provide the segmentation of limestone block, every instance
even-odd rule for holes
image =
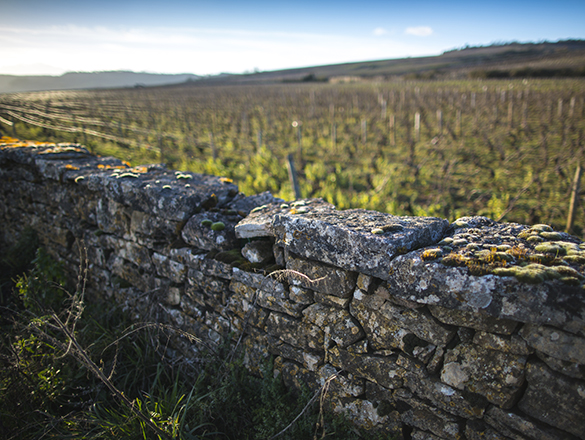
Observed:
[[[512,334],[518,325],[518,322],[505,319],[498,319],[489,315],[458,310],[454,310],[438,306],[429,306],[429,310],[434,317],[443,323],[460,327],[466,327],[488,332],[506,335]]]
[[[333,205],[323,201],[322,199],[305,199],[298,200],[290,204],[271,201],[260,205],[253,209],[247,217],[238,223],[235,229],[238,238],[275,237],[275,233],[273,224],[274,218],[277,214],[288,213],[296,213],[310,210],[314,212],[323,211],[334,209]]]
[[[352,298],[351,297],[343,298],[338,297],[333,295],[329,295],[322,293],[318,292],[314,292],[314,298],[315,302],[321,303],[330,306],[346,309],[348,308]]]
[[[273,252],[275,259],[275,263],[279,266],[283,267],[286,265],[285,254],[284,248],[280,247],[281,246],[274,245],[273,248]]]
[[[269,241],[253,241],[246,244],[242,249],[242,256],[252,263],[260,263],[273,257],[273,244]]]
[[[279,296],[273,292],[264,290],[258,290],[258,295],[257,304],[261,307],[274,311],[284,313],[296,318],[301,318],[302,312],[305,307],[304,305],[289,300],[288,298]]]
[[[246,368],[253,374],[260,376],[264,375],[266,365],[270,357],[269,345],[267,336],[260,334],[254,334],[243,339],[243,344],[244,350],[243,363]]]
[[[314,324],[321,328],[338,346],[343,348],[363,338],[365,334],[358,322],[351,316],[347,310],[334,307],[330,307],[320,303],[316,303],[307,307],[302,311],[303,321]]]
[[[403,423],[431,434],[431,437],[422,437],[427,438],[455,439],[463,437],[463,431],[461,427],[461,422],[455,417],[449,414],[425,404],[419,401],[417,406],[406,411],[401,414],[401,419]]]
[[[550,326],[539,326],[527,324],[521,329],[520,334],[531,347],[557,359],[576,363],[585,364],[585,338],[565,332]]]
[[[460,391],[455,388],[437,380],[427,374],[423,364],[413,359],[399,354],[395,364],[403,370],[404,385],[413,393],[421,399],[430,401],[433,405],[451,414],[468,419],[481,418],[488,404],[487,399],[479,394],[470,392],[466,390]]]
[[[131,262],[145,271],[152,272],[154,268],[149,250],[145,247],[129,241],[117,238],[116,236],[110,235],[104,235],[102,241],[107,249],[112,249],[120,257]]]
[[[180,283],[184,282],[186,277],[187,269],[184,265],[167,257],[167,256],[154,252],[151,257],[155,267],[158,275],[165,277],[175,283]]]
[[[411,439],[414,440],[441,440],[441,438],[434,435],[428,432],[415,429],[415,430],[412,431],[411,435]]]
[[[363,429],[370,431],[382,431],[391,435],[391,438],[399,439],[403,439],[401,430],[400,417],[397,411],[392,411],[388,413],[382,412],[379,407],[377,409],[373,403],[367,400],[359,399],[346,399],[333,397],[330,404],[334,412],[346,414],[354,423]]]
[[[289,276],[289,283],[296,285],[322,293],[335,296],[342,298],[349,298],[352,294],[356,284],[357,274],[323,264],[313,261],[309,261],[289,255],[286,261],[287,270],[291,270],[302,274],[305,276],[296,276],[293,274]]]
[[[201,260],[205,259],[205,254],[197,251],[191,248],[173,248],[169,250],[169,257],[174,260],[179,262],[190,268],[197,270],[201,269]]]
[[[285,385],[290,388],[299,391],[308,387],[310,390],[315,391],[318,389],[318,384],[315,373],[293,362],[287,361],[280,356],[274,359],[274,374],[281,377]]]
[[[513,277],[504,277],[490,274],[482,276],[470,275],[466,267],[450,267],[435,261],[426,261],[422,259],[423,250],[398,256],[389,264],[393,275],[388,281],[389,290],[395,295],[424,304],[438,306],[449,309],[484,314],[502,319],[551,325],[576,334],[585,335],[585,300],[581,287],[564,284],[558,279],[544,281],[537,284],[528,284]],[[495,331],[483,328],[480,330]]]
[[[208,295],[218,295],[224,294],[228,290],[229,282],[224,279],[207,275],[200,271],[190,268],[189,267],[187,274],[187,279],[188,285]]]
[[[532,439],[537,440],[576,440],[576,437],[568,433],[543,424],[514,410],[504,410],[495,406],[491,406],[486,412],[484,419],[487,423],[493,427],[505,437],[493,437],[496,438],[510,438],[516,440]],[[484,437],[477,437],[482,439]]]
[[[425,309],[410,309],[399,306],[390,301],[390,296],[387,290],[379,287],[373,295],[364,294],[360,289],[356,289],[350,307],[351,314],[356,317],[364,329],[373,347],[377,349],[399,348],[411,354],[416,346],[426,346],[430,343],[436,346],[445,346],[455,334],[454,330],[448,328],[437,321]]]
[[[523,397],[518,403],[518,407],[525,413],[543,422],[570,433],[580,438],[585,438],[585,417],[585,382],[564,377],[548,368],[542,362],[532,361],[527,364],[527,381],[528,385]]]
[[[354,271],[384,279],[392,278],[391,260],[398,255],[436,242],[441,239],[448,225],[446,220],[428,217],[399,217],[376,212],[356,209],[337,211],[333,207],[296,214],[282,213],[274,215],[273,225],[278,243],[282,242],[290,251],[304,258],[324,262],[349,271]]]
[[[199,270],[204,273],[204,274],[221,278],[228,280],[232,278],[232,267],[228,264],[209,258],[202,258],[199,262]]]
[[[270,204],[280,204],[284,203],[284,200],[274,197],[270,192],[266,191],[265,192],[253,195],[246,196],[242,193],[237,194],[228,204],[227,208],[238,212],[247,215],[254,209],[258,207]]]
[[[140,268],[128,261],[120,257],[114,256],[109,259],[107,265],[113,274],[140,290],[146,292],[155,288],[154,277],[146,273],[141,273]],[[115,284],[116,280],[112,279]]]
[[[182,311],[187,315],[199,320],[204,316],[203,312],[194,301],[193,301],[186,295],[182,295],[180,298],[180,302],[179,304]]]
[[[289,299],[300,304],[307,305],[311,304],[315,301],[314,292],[308,289],[306,289],[296,286],[289,286]]]
[[[209,250],[215,249],[224,251],[234,249],[237,245],[237,241],[234,230],[236,222],[228,216],[218,212],[203,212],[194,215],[189,219],[181,231],[181,235],[184,241],[190,245],[200,249]]]
[[[284,279],[274,272],[267,276],[260,273],[248,272],[241,270],[237,268],[233,268],[232,276],[232,280],[238,281],[256,289],[260,289],[268,292],[273,291],[283,297],[288,297],[288,292],[283,283]]]
[[[87,174],[78,184],[91,190],[103,193],[105,197],[134,210],[141,211],[156,217],[177,221],[185,221],[195,213],[205,207],[225,204],[237,194],[237,186],[223,178],[192,173],[172,172],[159,165],[148,165],[109,172]]]
[[[168,242],[173,240],[179,233],[181,223],[177,221],[156,217],[150,214],[140,211],[132,210],[130,216],[130,222],[129,231],[132,236],[142,236]]]
[[[539,359],[546,363],[548,367],[566,376],[572,377],[572,378],[585,380],[585,364],[574,363],[568,361],[564,361],[537,351],[537,355]]]
[[[300,349],[286,343],[279,339],[272,336],[268,336],[268,343],[270,352],[285,359],[294,361],[301,365],[308,370],[314,372],[324,363],[324,350],[312,350]]]
[[[324,386],[329,379],[330,385],[329,389],[339,396],[342,397],[358,397],[364,395],[366,391],[366,387],[365,380],[354,377],[352,374],[341,374],[342,372],[329,364],[325,364],[319,368],[317,374],[320,386]]]
[[[446,352],[444,359],[444,364],[441,374],[441,381],[460,390],[466,390],[483,395],[491,402],[503,408],[509,408],[515,403],[525,379],[525,373],[526,357],[487,349],[473,344],[461,344]]]
[[[177,287],[168,287],[166,291],[165,303],[169,305],[176,306],[181,304],[181,300],[182,296],[181,293],[181,289]]]
[[[475,333],[473,339],[473,343],[487,349],[501,351],[505,353],[517,354],[527,356],[534,352],[520,336],[516,335],[506,336],[480,331]]]
[[[356,284],[359,289],[365,293],[373,293],[369,290],[374,287],[376,283],[375,280],[377,280],[373,277],[359,273],[358,276]]]
[[[465,429],[465,435],[468,440],[508,440],[510,437],[505,436],[499,433],[490,427],[482,421],[476,420],[468,420]]]
[[[132,211],[123,205],[107,198],[98,199],[96,210],[96,219],[98,228],[104,232],[121,236],[130,230],[130,222]]]
[[[99,197],[89,193],[77,198],[75,205],[73,208],[73,212],[78,218],[91,225],[97,225],[97,213]]]
[[[229,287],[235,292],[227,298],[227,302],[225,309],[236,316],[231,317],[232,323],[239,331],[243,331],[245,323],[258,328],[263,329],[265,328],[269,312],[259,307],[253,305],[253,301],[249,297],[249,292],[250,288],[240,283]]]
[[[266,326],[266,330],[268,334],[281,340],[286,343],[298,348],[305,348],[315,350],[322,350],[324,345],[324,332],[318,327],[312,324],[301,321],[284,314],[276,312],[271,312],[267,320]]]
[[[357,377],[361,377],[390,389],[400,388],[403,384],[403,378],[405,370],[396,364],[396,356],[383,356],[361,355],[354,354],[347,350],[334,346],[327,351],[327,360],[331,365],[349,372],[353,374]]]

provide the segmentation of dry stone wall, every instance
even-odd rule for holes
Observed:
[[[584,280],[585,245],[576,238],[541,225],[500,224],[483,217],[462,218],[453,223],[437,218],[402,217],[362,210],[339,211],[322,200],[300,200],[287,203],[267,193],[245,197],[229,179],[173,171],[159,165],[131,167],[119,160],[94,156],[79,145],[24,143],[2,137],[0,144],[0,210],[3,247],[14,242],[26,226],[35,228],[45,247],[75,275],[86,254],[88,259],[87,292],[95,298],[122,305],[135,319],[165,321],[210,343],[219,343],[227,336],[242,338],[245,365],[258,375],[269,358],[287,385],[318,389],[332,374],[327,402],[334,411],[345,411],[357,425],[411,439],[585,439],[585,299]],[[182,356],[195,355],[198,347],[177,338]]]

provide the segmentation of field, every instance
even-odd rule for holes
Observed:
[[[313,81],[248,85],[205,85],[195,82],[166,87],[84,91],[48,92],[0,95],[0,128],[4,133],[30,139],[80,142],[98,154],[128,159],[132,164],[166,162],[171,168],[232,177],[246,195],[267,190],[289,201],[295,197],[287,167],[289,154],[297,170],[302,197],[321,197],[342,209],[359,207],[402,215],[438,216],[452,220],[465,215],[484,215],[497,220],[531,224],[546,223],[561,231],[566,227],[574,175],[583,158],[585,121],[585,81],[581,79],[479,79],[455,81],[375,81],[335,84]],[[585,211],[579,206],[571,232],[582,236],[585,225]]]

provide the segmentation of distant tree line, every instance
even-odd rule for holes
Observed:
[[[511,69],[498,69],[484,70],[486,69],[475,70],[470,73],[470,78],[500,78],[566,78],[585,77],[585,67],[571,68],[539,68],[523,67],[525,68]]]

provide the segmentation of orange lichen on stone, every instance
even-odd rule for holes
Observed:
[[[107,170],[112,169],[124,169],[128,168],[126,166],[116,165],[110,165],[98,164],[97,167],[99,169]]]
[[[143,174],[148,172],[148,168],[145,166],[137,166],[132,168],[128,171],[135,173]],[[126,161],[125,163],[127,163]]]
[[[68,170],[79,170],[79,167],[69,164],[66,164],[65,167]]]
[[[0,149],[12,148],[27,147],[39,147],[48,146],[55,147],[55,143],[51,143],[34,141],[22,140],[14,138],[7,136],[2,136],[0,139]]]

